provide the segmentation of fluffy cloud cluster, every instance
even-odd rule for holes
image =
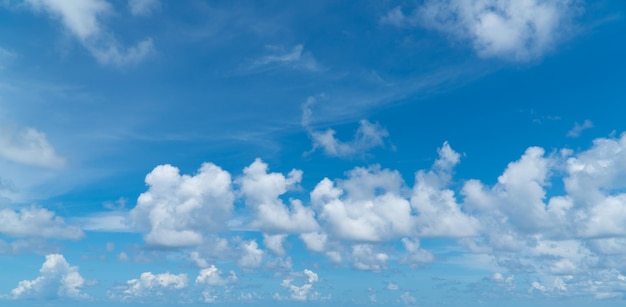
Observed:
[[[356,269],[377,271],[384,270],[392,259],[416,267],[434,260],[436,256],[420,244],[424,238],[447,238],[456,240],[468,253],[493,259],[492,265],[504,272],[515,274],[535,274],[538,285],[556,282],[565,285],[558,290],[564,293],[582,289],[583,276],[587,276],[587,281],[610,276],[610,270],[626,270],[622,258],[626,253],[626,192],[626,135],[616,138],[597,138],[590,149],[578,152],[566,149],[547,154],[543,148],[530,147],[515,161],[509,163],[493,185],[474,179],[459,182],[454,179],[454,167],[460,163],[461,156],[445,142],[438,151],[439,156],[430,169],[416,171],[414,186],[408,186],[398,171],[384,169],[379,166],[358,167],[346,172],[345,178],[335,179],[324,178],[310,191],[308,200],[290,199],[288,206],[284,201],[287,192],[298,188],[304,173],[293,169],[288,175],[270,172],[267,164],[258,159],[243,170],[243,174],[232,181],[230,174],[211,164],[206,164],[196,176],[179,175],[176,169],[170,166],[157,167],[147,178],[150,189],[139,198],[135,219],[145,219],[148,243],[171,246],[200,243],[204,233],[211,233],[216,223],[223,226],[225,217],[229,216],[236,194],[246,205],[246,229],[253,229],[263,234],[262,246],[256,240],[240,241],[236,258],[240,267],[248,269],[258,268],[271,259],[265,248],[274,255],[284,257],[288,252],[283,243],[291,236],[297,235],[309,250],[326,256],[333,262],[350,262]],[[404,246],[398,257],[392,257],[381,244],[395,241]],[[204,214],[200,223],[194,209],[225,214]],[[166,240],[168,232],[174,234],[177,240]],[[453,182],[461,188],[452,189]],[[194,262],[202,264],[197,256]]]
[[[46,259],[40,270],[40,276],[33,280],[24,280],[20,282],[16,288],[11,291],[11,295],[16,299],[28,298],[37,299],[71,298],[76,299],[83,299],[89,297],[80,290],[85,285],[85,281],[78,271],[78,267],[72,266],[67,262],[63,255],[57,254],[46,255]]]
[[[571,20],[577,14],[576,1],[564,0],[484,0],[478,1],[456,0],[429,0],[410,14],[405,14],[400,7],[395,8],[382,18],[381,22],[401,27],[416,26],[417,25],[436,30],[459,39],[469,41],[479,56],[502,58],[517,61],[526,61],[540,57],[553,48],[571,29]]]
[[[213,293],[213,288],[218,287],[222,287],[238,282],[237,275],[231,271],[228,276],[224,277],[222,271],[215,266],[206,264],[208,265],[200,270],[194,282],[190,284],[187,274],[177,274],[167,273],[155,274],[151,272],[145,272],[141,274],[139,278],[128,280],[125,285],[118,287],[113,291],[109,291],[109,298],[118,298],[124,301],[141,301],[147,298],[153,299],[157,297],[166,301],[170,296],[178,294],[181,290],[185,289],[185,296],[193,300],[197,300],[209,303],[217,300],[218,296]],[[193,298],[196,293],[197,297]]]
[[[279,197],[300,183],[302,176],[302,171],[293,169],[287,176],[279,173],[268,173],[268,165],[259,159],[257,159],[249,166],[244,169],[243,176],[239,178],[240,191],[246,197],[246,204],[256,212],[256,217],[251,226],[266,232],[293,233],[307,232],[315,230],[319,227],[314,217],[314,213],[310,208],[306,207],[298,200],[291,200],[288,208]]]
[[[145,180],[150,189],[139,196],[136,207],[130,212],[130,222],[139,228],[148,231],[144,239],[150,244],[168,247],[178,247],[202,244],[204,233],[222,230],[232,213],[234,196],[231,185],[232,181],[229,173],[210,163],[204,163],[195,176],[181,175],[178,169],[170,165],[160,165],[147,175]]]
[[[117,42],[114,36],[103,29],[102,22],[105,16],[113,14],[113,9],[110,3],[105,0],[66,1],[50,0],[26,0],[32,9],[38,12],[43,11],[55,19],[59,19],[68,31],[77,38],[82,45],[95,57],[98,62],[104,65],[123,66],[140,62],[154,51],[152,40],[146,39],[140,42],[135,46],[128,48],[121,47]],[[146,14],[158,5],[158,1],[134,0],[129,3],[131,10],[134,15]]]
[[[217,268],[213,265],[210,266],[201,270],[195,281],[196,284],[202,284],[212,286],[219,286],[229,284],[237,281],[237,275],[231,271],[229,276],[225,278],[222,277],[222,272]]]
[[[173,290],[180,290],[188,286],[187,274],[172,274],[168,273],[158,274],[154,274],[150,272],[143,272],[138,279],[132,279],[127,281],[127,285],[123,289],[123,300],[129,300],[138,297],[152,296],[156,295],[162,297],[165,293],[162,291]]]

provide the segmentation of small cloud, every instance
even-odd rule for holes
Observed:
[[[567,137],[574,138],[576,138],[580,136],[583,131],[594,127],[593,123],[589,120],[587,119],[581,124],[577,122],[575,124],[573,128],[567,133]]]
[[[109,201],[103,203],[103,207],[107,209],[114,210],[120,210],[125,208],[127,203],[128,203],[128,199],[123,197],[120,197],[119,199],[113,202]]]
[[[288,288],[291,293],[290,297],[292,300],[301,301],[314,300],[319,297],[319,293],[315,291],[312,291],[313,287],[313,284],[319,281],[318,274],[310,270],[306,269],[303,272],[306,280],[302,286],[297,286],[293,284],[294,278],[289,278],[284,280],[281,284],[283,287]],[[274,299],[287,299],[276,294]]]
[[[317,131],[310,127],[312,114],[311,105],[315,102],[314,98],[310,97],[302,108],[302,118],[301,123],[308,133],[313,142],[313,149],[307,153],[310,153],[319,148],[328,156],[346,158],[366,153],[370,150],[377,147],[385,147],[385,141],[389,135],[388,131],[379,124],[370,122],[364,119],[359,121],[359,126],[352,140],[348,141],[341,141],[335,136],[336,131],[332,129],[328,129],[323,131]]]
[[[247,269],[260,267],[263,261],[264,251],[258,248],[258,243],[254,240],[252,240],[247,242],[243,242],[241,247],[243,253],[241,257],[238,262],[238,265],[243,268],[247,268]]]
[[[276,254],[282,256],[286,254],[285,250],[283,246],[283,242],[287,236],[287,235],[284,234],[272,235],[263,234],[263,242],[266,247]]]
[[[390,290],[395,291],[393,290],[398,290],[399,288],[398,284],[391,282],[389,282],[387,286],[387,289]]]
[[[126,262],[130,261],[130,259],[126,252],[120,252],[117,257],[119,261]]]
[[[400,301],[405,304],[407,305],[411,305],[416,303],[416,299],[411,295],[409,291],[405,291],[400,297]]]
[[[221,286],[232,283],[237,282],[238,279],[236,274],[232,270],[227,278],[222,277],[222,271],[217,268],[213,265],[209,267],[205,268],[200,271],[195,281],[196,284],[201,284],[209,286]]]
[[[72,239],[80,239],[85,235],[80,228],[66,224],[64,220],[60,217],[55,215],[55,213],[44,208],[31,207],[29,208],[22,208],[15,211],[11,209],[6,209],[0,210],[0,233],[12,237],[34,237],[49,238]]]
[[[88,216],[73,219],[79,224],[82,225],[82,229],[86,231],[120,233],[128,233],[136,231],[127,223],[128,213],[124,211],[118,211],[114,212],[100,212],[92,214]]]
[[[315,72],[323,70],[311,53],[304,50],[304,46],[300,44],[295,46],[290,50],[284,50],[283,48],[275,47],[268,47],[268,49],[272,49],[275,53],[259,58],[253,62],[251,69],[259,69],[264,70],[278,68],[282,67],[297,70],[301,70]]]
[[[54,148],[49,142],[45,134],[33,128],[19,129],[14,129],[6,126],[0,128],[0,157],[11,161],[23,164],[36,166],[53,169],[59,169],[65,167],[65,159],[57,155]]]
[[[130,11],[133,16],[148,16],[161,8],[160,0],[129,0],[128,5]]]

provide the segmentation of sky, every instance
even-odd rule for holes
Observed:
[[[387,306],[622,306],[626,297],[626,64],[626,2],[609,0],[499,0],[329,1],[0,0],[0,306],[235,306],[239,305],[316,306],[382,305]]]

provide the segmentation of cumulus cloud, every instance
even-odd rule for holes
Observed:
[[[207,268],[209,265],[207,261],[203,258],[200,256],[199,252],[195,251],[194,251],[190,253],[190,260],[200,268]]]
[[[326,233],[311,232],[313,233],[305,233],[300,235],[300,237],[305,244],[307,248],[312,251],[321,252],[325,250],[328,237]]]
[[[70,265],[66,260],[63,255],[57,254],[48,254],[40,270],[40,276],[33,280],[24,280],[20,282],[16,288],[11,291],[11,294],[14,299],[48,299],[61,298],[84,299],[89,297],[80,291],[85,286],[85,281],[78,271],[78,267]]]
[[[227,278],[222,277],[222,272],[213,265],[210,266],[201,270],[195,280],[195,283],[210,286],[222,286],[227,284],[236,282],[238,280],[236,275],[232,270]]]
[[[147,16],[151,14],[156,10],[160,9],[161,5],[159,0],[128,0],[128,6],[132,15],[137,16]]]
[[[534,274],[539,285],[533,291],[539,293],[584,293],[584,279],[604,282],[601,292],[613,293],[617,286],[610,281],[619,276],[607,274],[611,269],[626,270],[622,260],[626,252],[626,193],[626,134],[618,137],[596,139],[590,149],[576,151],[564,149],[548,153],[541,147],[530,147],[517,159],[503,166],[503,170],[492,185],[476,179],[456,181],[454,170],[461,161],[461,155],[446,142],[437,150],[439,155],[430,168],[416,171],[414,186],[407,186],[400,172],[375,166],[354,168],[338,179],[325,178],[318,182],[309,194],[310,205],[304,206],[300,200],[292,199],[289,207],[281,199],[288,191],[298,189],[303,175],[301,171],[293,170],[287,174],[269,172],[267,164],[258,159],[245,169],[232,189],[229,174],[211,164],[206,164],[196,176],[180,176],[175,168],[168,166],[159,167],[148,176],[149,191],[139,198],[137,215],[144,218],[146,232],[161,228],[175,233],[179,243],[187,230],[204,239],[215,224],[207,222],[193,224],[198,215],[175,207],[194,208],[200,203],[227,203],[226,210],[212,208],[221,212],[230,212],[234,195],[240,195],[246,204],[254,229],[262,233],[264,248],[285,259],[272,258],[255,240],[243,241],[229,253],[245,271],[263,266],[288,269],[292,266],[283,244],[289,234],[298,234],[308,250],[326,255],[333,262],[349,261],[356,269],[378,271],[385,270],[390,260],[416,267],[434,260],[436,255],[420,246],[424,238],[438,237],[458,240],[470,259],[491,259],[487,267],[508,274]],[[495,274],[488,282],[497,283],[506,289],[512,288],[514,279]],[[397,258],[392,256],[382,244],[395,241],[402,244]],[[211,268],[204,258],[192,253],[190,259],[203,269]],[[212,250],[225,250],[227,243],[202,243]],[[222,199],[228,202],[196,201],[195,194],[212,199]],[[213,188],[202,193],[189,193],[205,186]],[[159,213],[169,218],[155,218]]]
[[[100,64],[116,66],[120,67],[140,62],[154,51],[152,40],[149,38],[140,42],[135,46],[128,48],[121,47],[112,34],[106,32],[102,25],[103,17],[113,14],[113,7],[105,0],[64,1],[54,0],[26,0],[35,11],[42,11],[48,13],[52,18],[60,20],[67,30],[78,39],[83,46],[93,55]],[[142,1],[132,1],[131,7],[137,7],[145,10],[141,3],[151,2],[144,0]]]
[[[55,215],[55,213],[44,208],[30,207],[19,209],[15,211],[11,209],[4,209],[0,210],[0,233],[13,237],[35,237],[48,238],[71,239],[77,239],[82,238],[84,234],[80,228],[66,224],[64,220],[60,217]]]
[[[301,201],[292,199],[288,208],[279,197],[289,190],[294,188],[300,183],[302,176],[302,171],[293,169],[286,177],[280,173],[269,173],[267,164],[257,158],[252,164],[244,169],[243,174],[238,180],[240,187],[240,192],[245,196],[247,205],[255,210],[255,218],[252,222],[251,226],[266,232],[291,233],[298,233],[315,231],[319,227],[315,218],[315,214],[312,209],[303,205]]]
[[[139,297],[154,296],[163,296],[165,291],[173,291],[183,289],[188,286],[187,274],[172,274],[168,273],[158,274],[154,274],[151,272],[143,272],[138,279],[132,279],[127,281],[125,286],[120,287],[122,294],[122,299],[129,300]]]
[[[346,180],[339,181],[337,187],[331,179],[324,178],[311,193],[311,203],[319,212],[319,218],[323,223],[325,228],[336,237],[341,239],[363,241],[381,241],[400,236],[410,235],[414,230],[414,219],[409,201],[401,196],[401,191],[403,183],[400,173],[376,167],[357,168],[349,172]]]
[[[574,138],[575,138],[579,137],[581,133],[585,130],[590,129],[594,127],[593,123],[589,120],[584,120],[582,124],[576,122],[573,128],[567,133],[567,137]]]
[[[412,12],[407,14],[399,6],[393,9],[380,19],[382,23],[402,27],[420,26],[438,31],[458,39],[470,42],[478,55],[485,58],[501,58],[514,61],[526,61],[538,58],[551,51],[561,40],[565,39],[572,27],[572,21],[577,13],[577,1],[563,0],[529,0],[525,1],[509,0],[485,0],[481,1],[451,0],[438,1],[434,0],[429,0]]]
[[[265,246],[273,252],[278,255],[285,255],[285,251],[283,246],[283,242],[287,236],[288,235],[271,235],[263,234],[263,242]]]
[[[352,250],[351,255],[353,264],[357,269],[361,270],[380,271],[386,268],[386,264],[389,258],[389,256],[385,253],[377,252],[372,244],[358,244],[352,246]]]
[[[4,126],[0,128],[0,157],[18,163],[53,169],[59,169],[65,166],[65,159],[57,155],[55,150],[48,140],[45,134],[33,128],[19,129],[14,129]]]
[[[480,222],[462,211],[453,191],[447,188],[452,174],[452,167],[458,163],[460,156],[445,143],[439,150],[440,157],[434,164],[432,170],[428,171],[421,170],[416,173],[416,182],[411,193],[399,172],[374,166],[367,168],[357,167],[347,173],[347,179],[334,181],[324,178],[311,193],[311,204],[318,212],[318,218],[329,233],[339,239],[377,242],[406,236],[453,237],[473,236],[477,234]]]
[[[426,250],[420,248],[420,242],[416,239],[402,238],[401,242],[402,242],[407,252],[407,256],[406,256],[401,260],[405,263],[408,263],[412,265],[416,265],[416,264],[432,262],[434,258],[433,254]]]
[[[311,105],[315,102],[315,98],[309,97],[303,105],[302,125],[307,131],[313,142],[313,147],[312,152],[320,148],[327,156],[346,158],[367,153],[371,149],[385,146],[385,141],[389,135],[388,131],[377,123],[372,123],[366,120],[359,121],[359,126],[352,140],[348,141],[341,141],[335,136],[336,131],[332,129],[321,131],[313,129],[310,125],[312,117]]]
[[[250,240],[252,241],[243,242],[241,246],[242,251],[242,255],[238,261],[238,265],[243,268],[249,269],[253,268],[257,268],[261,266],[263,262],[264,252],[263,250],[259,249],[257,242],[254,240]]]
[[[303,271],[304,275],[299,278],[303,277],[307,280],[301,286],[297,286],[293,284],[294,278],[289,278],[284,280],[281,284],[285,288],[289,289],[290,293],[290,298],[293,300],[302,301],[313,300],[319,298],[319,293],[312,290],[314,282],[315,283],[319,281],[317,273],[307,269]]]
[[[230,174],[213,164],[205,162],[195,175],[180,175],[179,170],[171,165],[160,165],[147,175],[145,181],[149,188],[139,196],[136,207],[130,211],[130,222],[140,229],[147,231],[145,238],[146,242],[153,245],[168,247],[176,247],[197,245],[203,242],[203,234],[219,231],[223,229],[233,210],[234,195],[232,190]]]
[[[419,170],[416,174],[415,183],[411,197],[411,207],[419,212],[416,222],[418,228],[418,232],[421,236],[436,237],[463,237],[476,235],[480,226],[479,222],[473,217],[468,215],[461,210],[461,205],[457,202],[454,191],[448,188],[453,172],[453,167],[459,163],[460,159],[460,155],[452,149],[448,143],[444,142],[443,146],[438,150],[439,156],[430,171]]]

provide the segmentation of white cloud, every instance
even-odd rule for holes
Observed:
[[[151,39],[147,39],[140,42],[135,46],[125,50],[117,42],[114,36],[104,30],[102,24],[102,17],[113,14],[113,7],[105,0],[91,0],[75,1],[53,0],[26,0],[35,11],[44,11],[56,19],[60,19],[62,23],[81,43],[96,59],[100,63],[104,65],[123,66],[140,62],[147,56],[154,52],[153,44]]]
[[[156,10],[160,9],[161,5],[159,0],[129,0],[128,5],[132,15],[137,16],[147,16],[152,14]]]
[[[431,262],[434,260],[434,256],[429,252],[421,248],[420,247],[420,242],[416,239],[402,238],[402,242],[408,255],[403,258],[403,262],[408,263],[412,265],[423,263]]]
[[[414,224],[414,216],[412,216],[409,202],[400,195],[403,185],[402,178],[398,172],[374,167],[366,168],[356,168],[348,173],[348,179],[338,181],[337,188],[334,182],[326,178],[319,183],[311,193],[311,203],[319,212],[319,218],[329,233],[340,239],[363,241],[380,241],[411,234]]]
[[[431,171],[428,172],[421,170],[416,173],[415,184],[411,198],[411,207],[419,212],[416,222],[419,234],[423,236],[438,237],[460,237],[477,235],[480,226],[479,222],[473,217],[466,214],[461,210],[461,206],[457,203],[454,191],[448,188],[452,175],[453,167],[460,162],[460,155],[453,150],[446,141],[438,151],[440,157],[435,162]]]
[[[86,46],[100,64],[122,67],[139,63],[154,52],[154,45],[152,39],[150,38],[139,42],[136,46],[129,47],[125,50],[117,44],[110,43],[94,46]]]
[[[84,235],[80,228],[73,226],[67,225],[64,220],[53,212],[43,208],[30,207],[28,208],[22,208],[15,211],[11,209],[4,209],[0,210],[0,233],[8,236],[17,237],[36,237],[51,238],[74,239],[82,238]]]
[[[287,236],[288,235],[271,235],[263,234],[263,242],[265,246],[273,252],[278,255],[285,255],[285,250],[283,246],[283,242]]]
[[[209,265],[207,261],[203,258],[200,256],[199,252],[195,251],[194,251],[190,253],[190,260],[200,268],[207,268]]]
[[[255,219],[251,224],[252,227],[268,232],[291,233],[298,233],[315,231],[319,227],[315,218],[315,214],[311,208],[303,206],[300,200],[291,199],[290,207],[286,206],[279,197],[284,194],[289,190],[294,188],[300,183],[302,176],[302,171],[293,169],[286,178],[283,174],[277,173],[268,173],[268,165],[258,158],[251,165],[245,168],[243,176],[238,179],[241,193],[245,196],[247,205],[255,210]]]
[[[400,301],[405,304],[409,305],[414,304],[416,303],[416,299],[411,295],[409,291],[405,291],[400,297]]]
[[[539,58],[554,48],[561,40],[565,39],[572,27],[572,20],[577,13],[576,6],[576,1],[564,0],[554,0],[550,1],[540,0],[484,0],[478,1],[456,0],[428,0],[413,12],[407,15],[398,7],[393,9],[382,18],[381,22],[400,27],[412,27],[417,25],[436,30],[461,40],[469,41],[479,56],[487,58],[495,57],[515,61],[526,61]]]
[[[366,153],[370,150],[377,147],[385,147],[385,140],[389,135],[388,131],[377,123],[372,123],[366,120],[359,121],[359,126],[352,140],[346,142],[342,141],[335,137],[336,132],[332,129],[328,129],[324,131],[317,131],[310,127],[312,116],[311,106],[315,103],[315,98],[309,97],[302,107],[302,124],[309,134],[313,142],[313,147],[312,152],[319,148],[328,156],[346,158]]]
[[[236,274],[231,271],[229,276],[223,279],[221,270],[217,269],[213,264],[209,267],[205,268],[201,270],[195,280],[195,284],[201,284],[209,286],[222,286],[227,284],[236,282],[238,280]]]
[[[126,262],[130,261],[130,259],[128,255],[124,252],[120,252],[117,257],[119,261]]]
[[[76,266],[71,266],[66,260],[63,255],[57,254],[48,254],[40,270],[40,276],[33,280],[26,280],[19,282],[18,286],[10,292],[14,299],[31,298],[42,298],[47,299],[68,297],[66,298],[81,299],[89,298],[86,294],[82,293],[81,290],[85,284],[84,278],[80,275]]]
[[[98,212],[88,216],[71,219],[81,225],[81,228],[86,231],[103,232],[112,232],[123,233],[136,232],[127,222],[128,212]]]
[[[352,261],[355,267],[360,270],[380,271],[386,268],[386,264],[389,258],[387,254],[375,251],[374,245],[369,244],[358,244],[352,246],[352,251],[351,255]]]
[[[316,227],[303,227],[295,211],[280,200],[288,191],[298,189],[303,173],[294,169],[287,175],[269,172],[267,164],[258,159],[244,170],[243,174],[237,181],[235,193],[230,187],[230,175],[213,165],[208,164],[213,171],[200,171],[198,175],[182,178],[174,167],[158,168],[148,176],[149,191],[143,194],[167,195],[168,204],[184,203],[179,195],[197,195],[177,190],[195,191],[199,184],[183,189],[185,180],[205,176],[224,185],[216,195],[227,195],[231,205],[233,194],[241,195],[247,203],[244,213],[252,212],[253,223],[264,236],[264,248],[281,257],[273,258],[260,248],[256,241],[239,241],[239,246],[230,250],[224,240],[209,244],[206,240],[196,250],[212,257],[223,254],[238,261],[238,265],[245,270],[267,266],[282,274],[291,268],[291,258],[287,256],[283,244],[288,233],[297,233],[308,249],[325,255],[334,263],[345,261],[362,270],[383,271],[391,260],[414,266],[433,261],[435,255],[419,246],[424,237],[456,238],[466,252],[458,262],[502,273],[482,281],[498,289],[515,289],[515,279],[502,274],[528,274],[538,282],[533,292],[549,295],[575,295],[586,292],[584,284],[590,280],[602,281],[597,292],[612,293],[618,289],[618,271],[611,275],[605,272],[611,269],[626,271],[622,259],[626,252],[626,242],[622,237],[626,235],[626,193],[626,135],[616,137],[596,139],[591,148],[582,151],[562,150],[547,155],[540,147],[530,147],[516,160],[506,165],[494,184],[489,185],[475,179],[458,182],[454,177],[454,168],[461,162],[461,155],[445,143],[438,149],[439,157],[430,169],[417,171],[414,187],[407,186],[399,172],[374,166],[356,168],[346,173],[345,179],[322,179],[310,193],[310,206],[302,207],[307,212],[305,221]],[[192,228],[188,216],[167,212],[168,221],[153,223],[170,230],[178,219],[186,221],[185,227],[172,229],[193,231],[206,238],[215,238],[209,228],[216,225],[207,222]],[[190,259],[206,271],[206,278],[223,278],[198,254],[191,253]],[[287,277],[285,284],[298,298],[306,286],[296,286]],[[392,255],[391,243],[402,243],[404,250]],[[149,220],[151,213],[148,209],[142,216]],[[216,294],[209,291],[206,298],[215,298]],[[451,186],[460,186],[459,196]],[[221,180],[215,180],[222,171],[225,177]],[[273,210],[258,210],[265,205]],[[197,182],[213,182],[205,178]]]
[[[294,300],[301,301],[313,300],[319,298],[319,293],[315,291],[312,291],[314,282],[315,283],[319,281],[317,273],[307,269],[303,271],[306,280],[302,286],[297,286],[291,283],[295,280],[292,278],[286,279],[280,284],[284,287],[288,288],[290,292],[290,298]]]
[[[53,146],[49,143],[45,134],[33,128],[19,129],[12,129],[3,125],[0,129],[0,157],[11,161],[23,164],[55,169],[59,169],[65,166],[65,159],[57,155]]]
[[[310,52],[305,52],[302,44],[294,46],[291,50],[287,51],[282,48],[269,46],[268,49],[272,50],[275,54],[268,55],[253,62],[252,67],[253,69],[257,69],[261,68],[266,69],[272,69],[282,67],[298,70],[310,71],[315,72],[322,70],[322,68],[316,61]]]
[[[130,221],[140,229],[146,230],[145,240],[148,244],[169,247],[178,247],[202,244],[204,233],[216,232],[223,229],[227,220],[232,215],[234,196],[231,185],[231,177],[229,173],[210,163],[204,163],[195,175],[180,175],[178,169],[170,165],[164,165],[158,166],[146,176],[146,183],[150,188],[139,196],[136,207],[130,211]]]
[[[258,243],[254,240],[246,242],[243,242],[241,247],[242,249],[242,255],[238,261],[238,265],[243,268],[257,268],[261,266],[263,261],[264,251],[258,248]]]
[[[389,290],[390,290],[394,291],[399,289],[399,288],[398,284],[391,282],[389,282],[386,288]]]
[[[328,236],[324,233],[321,233],[313,232],[311,233],[305,233],[300,235],[300,237],[305,244],[307,248],[308,249],[312,251],[319,252],[325,251],[327,239]]]
[[[577,122],[576,122],[573,128],[567,133],[567,137],[574,138],[576,138],[580,136],[580,135],[583,131],[594,127],[593,123],[589,120],[584,120],[584,121],[581,125]]]
[[[123,298],[125,300],[129,300],[137,297],[156,296],[161,296],[165,294],[161,291],[168,291],[179,290],[187,287],[188,283],[187,276],[186,274],[179,274],[177,275],[168,273],[158,274],[154,274],[150,272],[143,272],[138,279],[132,279],[127,281],[125,286],[121,287]]]

